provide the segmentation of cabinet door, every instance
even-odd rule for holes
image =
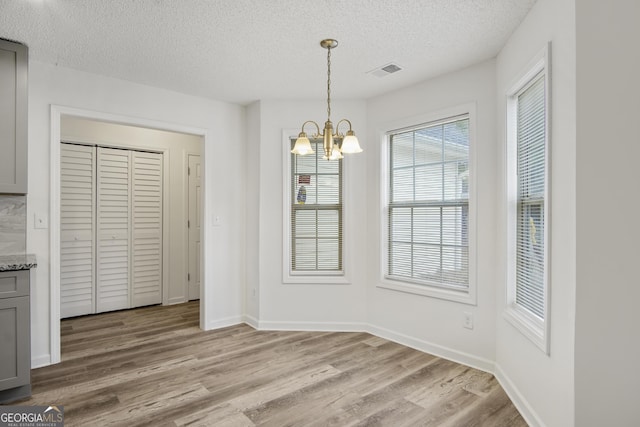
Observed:
[[[60,284],[61,318],[95,313],[95,186],[95,147],[67,144],[61,144],[60,215],[61,228],[60,233]]]
[[[27,194],[27,189],[27,50],[26,46],[11,42],[0,40],[0,153],[0,193]]]
[[[133,185],[132,204],[132,275],[131,279],[132,287],[132,307],[162,303],[162,165],[162,153],[132,152],[132,181]]]
[[[30,270],[18,270],[16,271],[0,271],[0,299],[27,296],[29,295],[30,279]]]
[[[29,296],[0,299],[0,390],[4,390],[25,385],[30,383],[30,335]]]
[[[130,234],[131,176],[130,172],[131,152],[126,150],[97,147],[97,158],[97,279],[96,312],[102,312],[130,308],[129,286],[130,246]]]

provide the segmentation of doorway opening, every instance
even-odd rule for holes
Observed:
[[[62,233],[60,192],[61,188],[61,142],[119,150],[135,150],[159,153],[164,171],[162,197],[162,215],[164,219],[162,227],[162,292],[161,305],[171,305],[199,299],[200,329],[206,325],[205,287],[190,284],[191,279],[198,284],[205,283],[203,265],[198,258],[204,256],[199,249],[205,231],[203,227],[191,227],[190,217],[195,217],[197,221],[204,217],[204,165],[197,161],[197,174],[200,181],[196,184],[189,176],[189,163],[204,156],[206,134],[204,130],[169,124],[53,106],[52,111],[52,152],[51,256],[51,363],[60,362],[60,326],[61,310],[60,280],[61,268],[60,249]],[[194,204],[189,201],[190,186],[194,188],[191,198],[199,198]]]

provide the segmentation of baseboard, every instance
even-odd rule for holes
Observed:
[[[366,332],[415,349],[493,374],[494,370],[494,362],[490,360],[478,357],[473,355],[421,340],[399,333],[386,329],[363,323],[353,322],[298,322],[276,321],[260,321],[250,316],[244,316],[244,322],[258,330],[306,331],[325,331],[348,332]]]
[[[206,326],[206,330],[220,329],[221,328],[232,326],[243,323],[243,316],[234,316],[226,318],[218,319],[209,321]]]
[[[47,355],[36,356],[38,357],[32,357],[31,362],[31,369],[33,369],[46,366],[51,365],[51,358],[50,354],[45,354]]]
[[[529,426],[532,427],[544,427],[545,425],[526,399],[498,364],[495,364],[494,375],[504,390]]]
[[[32,388],[30,384],[21,386],[5,390],[0,390],[0,404],[5,405],[30,397]],[[29,422],[25,423],[19,422],[12,422],[4,423],[3,421],[3,425],[10,425],[14,426],[23,425],[49,425],[49,423],[40,424],[39,422],[33,423]]]
[[[173,298],[169,298],[166,305],[171,305],[183,303],[188,301],[187,300],[185,297],[175,297]]]
[[[493,361],[439,345],[411,337],[410,336],[372,325],[368,325],[367,332],[377,336],[415,349],[433,355],[458,363],[493,374],[495,365]]]
[[[259,329],[259,320],[252,316],[248,315],[244,315],[243,318],[243,322],[248,325],[255,329]]]
[[[364,323],[350,322],[298,322],[276,321],[258,321],[257,324],[258,325],[257,329],[262,330],[300,331],[320,331],[343,332],[361,332],[366,331],[366,326]]]

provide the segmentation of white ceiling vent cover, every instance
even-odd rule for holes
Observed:
[[[394,63],[390,63],[385,65],[369,71],[367,73],[380,78],[394,73],[402,70],[402,68],[398,65]]]

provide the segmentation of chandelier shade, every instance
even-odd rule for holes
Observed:
[[[299,134],[293,149],[292,148],[291,152],[297,155],[313,154],[314,152],[312,148],[309,140],[305,132],[302,132]]]
[[[327,119],[322,133],[316,121],[307,121],[304,123],[293,148],[291,153],[298,155],[314,154],[308,137],[304,130],[306,124],[312,123],[316,128],[316,133],[311,136],[314,138],[322,138],[324,154],[323,159],[330,160],[337,160],[343,158],[343,154],[359,153],[363,151],[348,119],[342,119],[336,124],[335,132],[330,118],[331,114],[331,50],[337,46],[338,42],[333,39],[325,39],[320,42],[321,47],[327,49]],[[339,127],[342,122],[348,123],[349,129],[345,134],[339,133]],[[336,138],[342,140],[341,146],[336,142]]]
[[[342,142],[341,148],[341,152],[346,154],[359,153],[363,151],[359,144],[358,140],[353,131],[349,130],[344,138]]]

